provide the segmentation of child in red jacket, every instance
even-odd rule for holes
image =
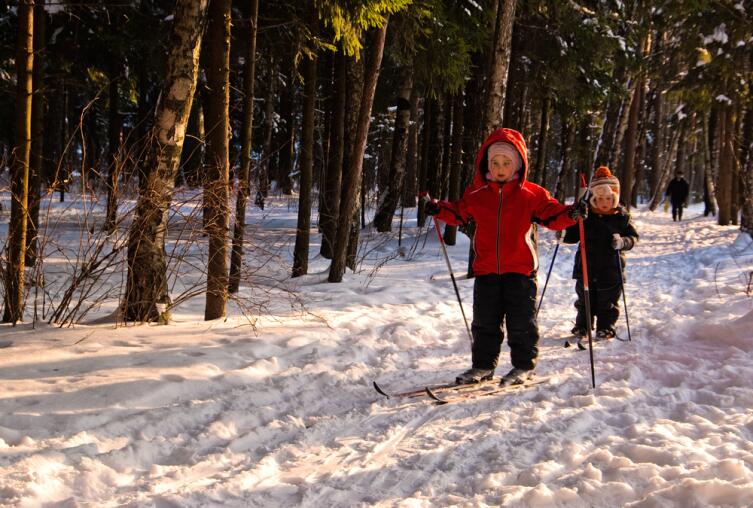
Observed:
[[[513,367],[502,379],[502,385],[521,383],[531,378],[537,361],[539,336],[536,319],[536,275],[538,260],[534,236],[534,222],[553,230],[561,230],[571,226],[584,210],[583,204],[567,206],[558,202],[543,188],[526,180],[528,169],[526,144],[521,134],[513,129],[498,129],[483,142],[476,159],[476,172],[472,183],[458,202],[433,201],[426,203],[425,212],[450,225],[458,225],[473,219],[476,224],[473,246],[475,254],[473,269],[475,275],[472,330],[473,335],[472,368],[457,376],[456,381],[460,384],[479,382],[493,377],[504,336],[501,326],[505,322]]]

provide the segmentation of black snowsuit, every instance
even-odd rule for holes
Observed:
[[[535,368],[538,355],[538,343],[539,335],[536,318],[536,299],[537,287],[535,273],[530,276],[516,273],[487,274],[476,277],[474,287],[472,333],[474,338],[472,349],[472,367],[484,369],[496,369],[504,335],[500,322],[505,321],[511,353],[511,362],[514,367],[529,370]]]
[[[673,221],[682,220],[682,211],[689,194],[689,184],[683,177],[675,177],[669,184],[664,195],[669,197],[672,208]]]
[[[615,214],[602,215],[591,210],[588,217],[584,222],[584,232],[586,240],[586,252],[589,281],[589,290],[592,319],[596,319],[597,330],[605,330],[614,331],[614,326],[619,316],[619,299],[621,295],[624,270],[621,275],[617,258],[618,253],[612,246],[613,235],[617,232],[623,239],[624,245],[619,254],[623,269],[625,265],[624,251],[632,249],[638,239],[638,234],[631,221],[629,213],[619,206]],[[572,277],[576,280],[577,300],[575,304],[577,311],[576,326],[585,333],[587,329],[585,306],[585,298],[582,273],[581,253],[579,249],[576,253]],[[567,228],[563,242],[573,244],[580,241],[579,227],[575,225]]]

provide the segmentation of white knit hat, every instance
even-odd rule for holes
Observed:
[[[596,171],[592,179],[590,186],[590,190],[592,195],[590,199],[590,204],[595,207],[595,198],[598,197],[613,196],[613,201],[612,208],[616,208],[619,204],[620,192],[620,182],[611,172],[607,166],[600,166]]]
[[[504,142],[495,142],[488,147],[487,156],[488,163],[491,164],[492,159],[497,155],[504,155],[514,162],[514,174],[518,173],[522,167],[522,160],[519,152],[512,144]]]

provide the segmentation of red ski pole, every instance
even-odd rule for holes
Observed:
[[[592,384],[595,389],[595,371],[593,354],[592,333],[592,317],[590,303],[589,283],[587,263],[584,224],[584,220],[581,215],[578,220],[580,239],[580,243],[579,247],[581,256],[582,273],[582,277],[584,289],[584,293],[586,316],[586,326],[588,339]],[[580,172],[581,188],[585,187],[586,191],[583,196],[582,200],[587,206],[588,194],[588,190],[590,186],[586,186],[585,178],[583,172]]]

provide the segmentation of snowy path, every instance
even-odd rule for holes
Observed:
[[[541,344],[540,374],[552,376],[550,382],[517,392],[439,407],[424,398],[412,402],[380,400],[370,385],[373,378],[392,390],[448,380],[469,364],[469,342],[435,238],[412,259],[393,260],[371,275],[350,275],[344,284],[326,284],[326,260],[314,259],[301,287],[310,314],[284,314],[260,320],[258,336],[238,320],[205,324],[188,313],[170,327],[143,326],[113,329],[100,325],[65,329],[0,328],[15,344],[0,353],[0,505],[15,506],[320,506],[748,506],[753,498],[753,317],[745,276],[753,270],[753,245],[732,228],[718,228],[710,219],[694,218],[677,226],[663,214],[636,213],[641,242],[628,256],[628,297],[633,343],[613,341],[595,349],[597,389],[591,389],[588,353],[561,348],[574,316],[573,246],[561,246],[540,316]],[[466,265],[467,239],[449,250],[458,273]],[[548,265],[554,237],[545,232],[540,248],[542,273]],[[472,281],[459,279],[466,311],[470,319]],[[504,344],[499,370],[509,369],[509,352]],[[385,256],[397,246],[380,246]],[[618,333],[626,338],[623,316]]]

